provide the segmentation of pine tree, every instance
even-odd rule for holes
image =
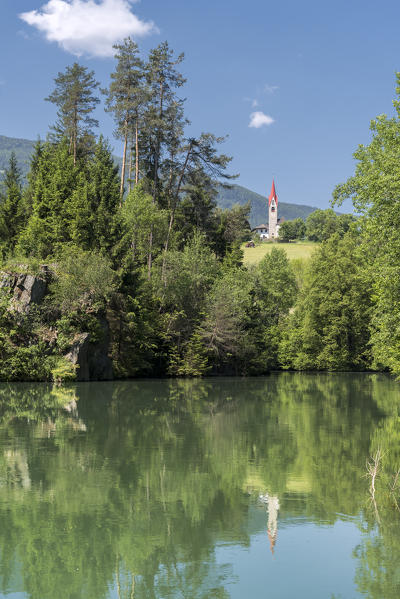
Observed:
[[[74,160],[69,150],[69,140],[65,139],[57,145],[47,143],[43,148],[33,186],[33,197],[32,212],[27,225],[20,235],[18,242],[18,250],[23,254],[27,255],[31,254],[41,258],[45,258],[53,254],[57,244],[70,241],[70,228],[71,208],[68,204],[73,196],[78,183],[81,182],[79,169],[74,167]]]
[[[5,172],[3,183],[5,191],[4,198],[0,206],[0,232],[3,244],[7,252],[12,251],[14,248],[17,236],[23,224],[22,196],[21,173],[17,161],[15,153],[13,151],[9,160],[9,165]]]
[[[183,101],[177,97],[176,90],[184,85],[186,80],[176,68],[183,61],[184,55],[182,54],[175,58],[167,42],[163,42],[156,48],[151,51],[146,66],[146,80],[149,90],[149,96],[144,117],[145,123],[145,129],[143,136],[145,151],[144,167],[151,186],[151,194],[155,203],[160,203],[160,172],[163,157],[174,157],[175,148],[180,141],[180,137],[183,131],[182,114]],[[153,234],[151,230],[149,240],[150,249],[148,259],[148,277],[150,280],[153,255],[152,249],[153,241]],[[170,169],[174,169],[174,160],[170,160]],[[169,175],[168,180],[175,176],[173,172]],[[170,131],[173,124],[174,131]]]
[[[43,154],[44,144],[39,138],[34,147],[30,162],[30,169],[26,179],[28,183],[23,192],[24,227],[26,225],[32,213],[36,180],[39,170],[41,158]]]
[[[162,157],[165,151],[168,156],[168,146],[170,142],[176,145],[176,136],[171,134],[171,122],[175,120],[175,126],[181,127],[181,118],[179,110],[183,102],[176,96],[176,90],[183,86],[186,80],[175,68],[183,62],[184,55],[180,54],[175,58],[167,42],[163,42],[156,48],[151,51],[146,66],[146,78],[150,96],[145,115],[147,144],[147,170],[152,181],[152,194],[155,202],[158,198],[159,171]]]
[[[98,126],[98,121],[90,115],[100,101],[94,94],[94,90],[98,87],[99,83],[95,80],[93,72],[75,62],[72,66],[67,67],[64,73],[59,73],[55,80],[56,88],[45,100],[55,104],[58,108],[58,120],[54,128],[57,138],[68,137],[70,152],[73,156],[73,163],[76,167],[79,143],[83,147],[92,141],[92,128]]]
[[[119,185],[118,168],[115,164],[113,158],[108,142],[100,135],[90,167],[90,184],[91,206],[92,212],[94,216],[93,228],[93,233],[94,237],[93,246],[102,251],[108,254],[112,251],[121,235],[118,209],[119,201]]]
[[[138,45],[128,37],[122,44],[113,46],[117,51],[115,58],[117,62],[116,69],[111,75],[111,82],[108,90],[102,90],[107,95],[106,104],[106,111],[113,113],[116,126],[116,136],[124,141],[120,188],[120,197],[121,203],[124,191],[127,157],[128,141],[133,135],[135,139],[135,182],[138,183],[139,173],[139,132],[141,115],[146,98],[146,90],[144,84],[144,69],[142,60],[140,59]]]

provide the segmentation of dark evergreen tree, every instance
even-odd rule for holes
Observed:
[[[19,248],[22,253],[31,254],[44,258],[53,254],[58,245],[71,242],[82,249],[89,250],[97,249],[109,254],[117,241],[117,231],[119,191],[118,173],[108,143],[101,137],[94,149],[94,156],[78,162],[75,168],[73,164],[73,157],[69,152],[69,143],[66,138],[57,145],[47,144],[41,149],[41,154],[35,166],[35,174],[30,176],[30,193],[33,199],[32,212],[27,225],[19,240]]]
[[[27,184],[23,191],[23,200],[24,222],[25,227],[32,212],[34,197],[36,180],[39,170],[40,163],[43,152],[44,144],[39,138],[35,144],[30,163],[30,169],[27,176]]]
[[[22,194],[21,177],[21,173],[17,163],[16,155],[13,151],[9,160],[9,165],[5,172],[3,181],[4,191],[4,196],[0,206],[0,233],[3,247],[8,252],[13,250],[19,233],[23,224]]]
[[[250,237],[251,233],[250,226],[248,219],[250,211],[250,204],[242,206],[237,204],[228,210],[217,209],[215,215],[217,222],[216,251],[219,256],[223,257],[230,250]]]
[[[94,155],[90,165],[90,183],[91,211],[94,216],[93,229],[93,246],[111,256],[122,235],[118,210],[119,202],[119,185],[118,168],[114,162],[110,146],[104,138],[101,136],[96,146]]]
[[[64,139],[57,145],[47,143],[43,148],[39,162],[33,188],[33,199],[32,212],[27,225],[21,234],[18,243],[19,252],[26,255],[32,255],[42,258],[52,255],[59,244],[70,241],[72,204],[78,181],[80,186],[85,185],[78,168],[74,168],[74,157],[70,152],[69,139]]]

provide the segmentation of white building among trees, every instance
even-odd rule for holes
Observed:
[[[271,191],[268,200],[268,224],[261,224],[252,229],[252,231],[258,234],[262,240],[271,239],[271,240],[279,238],[279,232],[280,224],[285,220],[278,218],[278,197],[276,193],[275,184],[273,179]]]

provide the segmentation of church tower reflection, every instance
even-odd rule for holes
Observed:
[[[270,496],[268,502],[268,536],[270,543],[271,554],[274,554],[275,545],[277,540],[278,524],[278,518],[279,510],[280,506],[278,497],[274,496]]]
[[[276,496],[271,496],[267,493],[264,495],[259,495],[259,500],[266,504],[267,508],[268,519],[267,526],[267,532],[270,544],[271,553],[274,555],[275,547],[277,539],[278,527],[278,518],[280,506],[279,502],[279,498]]]

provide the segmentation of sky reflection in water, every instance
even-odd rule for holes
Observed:
[[[350,374],[323,375],[288,373],[257,379],[222,379],[199,381],[137,381],[78,385],[65,388],[26,384],[0,385],[0,597],[42,599],[181,598],[217,599],[249,597],[323,599],[397,599],[400,593],[400,515],[378,494],[378,516],[370,506],[365,468],[366,460],[380,445],[386,451],[386,467],[394,469],[399,456],[399,385],[386,376]]]

